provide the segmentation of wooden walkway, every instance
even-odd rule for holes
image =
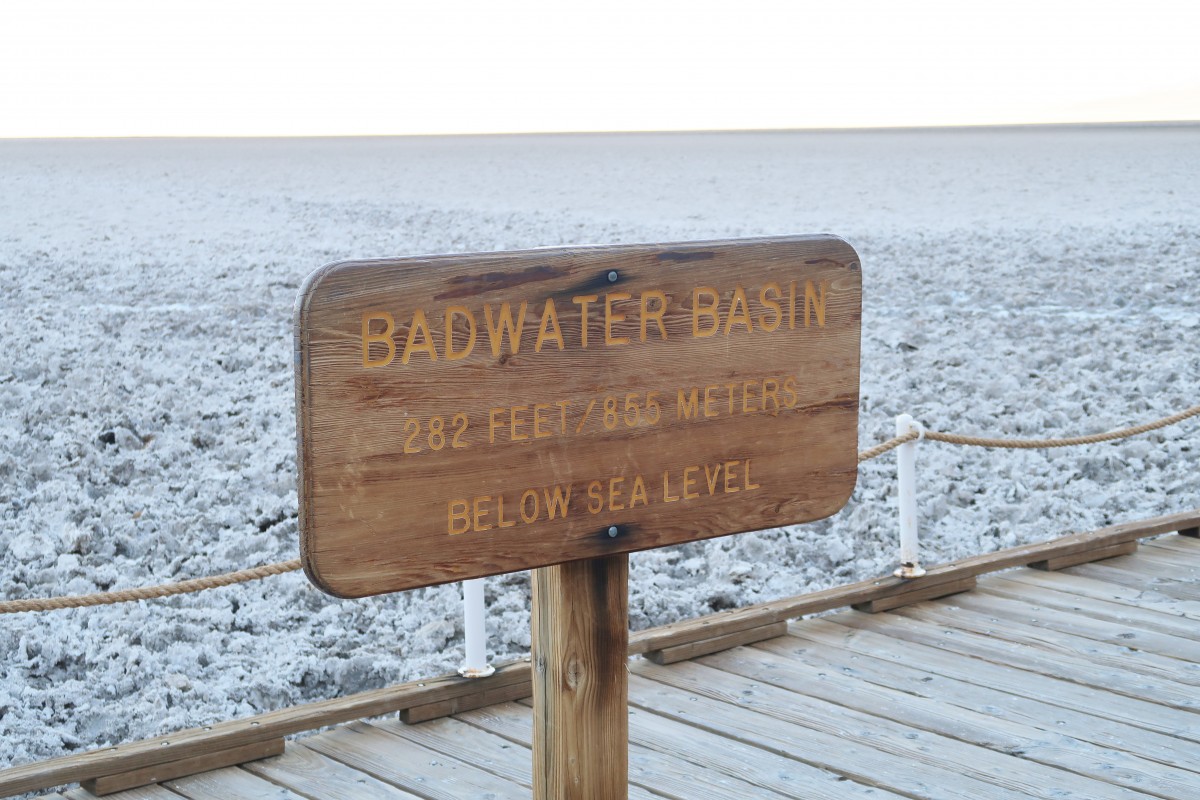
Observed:
[[[1031,798],[1094,800],[1149,797],[1196,800],[1200,791],[1200,540],[1173,534],[1142,542],[1136,553],[1051,572],[1021,568],[983,577],[973,591],[875,614],[847,611],[791,623],[783,636],[665,666],[637,657],[630,662],[630,798],[645,798]],[[359,721],[289,742],[283,755],[107,796],[124,800],[279,798],[399,800],[403,798],[529,798],[531,791],[531,708],[523,701],[505,702],[412,726],[393,717]],[[97,795],[78,788],[46,797],[89,800]]]

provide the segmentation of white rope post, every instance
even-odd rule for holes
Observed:
[[[912,433],[919,433],[918,439],[897,446],[898,498],[900,537],[900,567],[893,573],[900,578],[917,578],[926,573],[919,563],[919,552],[916,486],[916,454],[917,444],[923,436],[923,429],[909,414],[901,414],[896,419],[896,436],[902,436]]]
[[[486,650],[486,633],[484,587],[484,579],[476,578],[462,582],[464,601],[465,660],[458,672],[465,678],[484,678],[494,673],[494,667],[487,663]]]

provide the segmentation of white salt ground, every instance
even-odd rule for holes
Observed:
[[[896,413],[909,412],[933,428],[988,435],[1039,437],[1101,431],[1164,416],[1197,402],[1200,373],[1200,126],[901,132],[222,141],[0,141],[0,598],[51,596],[158,583],[292,558],[297,552],[291,317],[293,298],[305,274],[331,259],[596,242],[664,241],[763,234],[834,232],[850,240],[864,260],[861,446],[888,438]],[[187,597],[93,609],[0,617],[0,765],[15,764],[450,671],[462,660],[459,588],[446,586],[359,601],[326,598],[297,573]],[[1200,427],[1192,422],[1125,442],[1053,451],[992,451],[922,444],[919,489],[926,560],[934,562],[1200,505]],[[894,457],[865,464],[850,505],[829,521],[641,553],[632,558],[631,623],[639,628],[890,572],[895,563]],[[529,648],[527,574],[488,579],[492,657],[516,658]]]

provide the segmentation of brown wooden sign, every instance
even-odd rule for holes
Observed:
[[[337,263],[313,273],[302,290],[295,317],[302,555],[309,579],[330,594],[357,597],[626,552],[826,517],[843,506],[855,486],[862,275],[855,250],[836,236],[815,236],[655,245],[601,246]]]

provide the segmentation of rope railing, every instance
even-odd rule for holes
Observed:
[[[301,568],[300,558],[217,575],[152,586],[82,595],[0,601],[0,614],[52,611],[62,609],[88,607],[167,597],[238,584],[296,571]],[[1160,429],[1200,415],[1200,404],[1170,416],[1137,426],[1102,433],[1066,438],[1038,440],[987,438],[927,430],[914,430],[859,452],[857,460],[860,464],[880,456],[904,444],[920,439],[924,439],[965,446],[1014,449],[1030,449],[1053,448],[1113,441]]]

